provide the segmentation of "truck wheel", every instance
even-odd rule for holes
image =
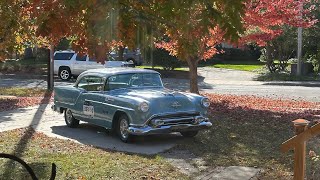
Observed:
[[[124,114],[120,116],[118,120],[117,127],[117,131],[118,135],[121,140],[122,141],[126,143],[131,141],[132,137],[132,135],[130,135],[128,130],[129,126],[129,121],[128,117]]]
[[[71,73],[70,68],[66,67],[60,67],[59,70],[59,74],[58,74],[60,79],[64,81],[66,81],[70,80],[71,76]]]
[[[78,120],[74,118],[70,109],[66,109],[64,114],[65,118],[65,121],[68,127],[72,128],[76,128],[79,124],[79,120]]]
[[[190,138],[196,136],[198,133],[198,131],[186,131],[184,132],[180,132],[181,135],[185,137],[189,137]]]

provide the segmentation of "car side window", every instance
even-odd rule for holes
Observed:
[[[82,88],[88,91],[102,91],[103,89],[104,83],[103,78],[95,76],[86,76],[82,78],[81,78],[78,83],[77,86],[78,88]]]
[[[129,86],[129,82],[130,78],[128,75],[129,74],[120,74],[118,75],[110,76],[107,81],[106,83],[105,90],[108,91],[116,89],[127,88]]]
[[[86,57],[88,56],[84,55],[77,54],[76,59],[76,61],[86,61]]]
[[[59,53],[61,52],[57,53],[54,55],[54,60],[69,60],[73,57],[74,53]]]

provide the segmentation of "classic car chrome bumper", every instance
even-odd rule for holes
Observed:
[[[129,127],[129,133],[133,135],[140,135],[157,134],[174,132],[191,131],[195,131],[209,128],[213,125],[211,124],[213,123],[204,121],[205,122],[201,122],[198,124],[188,124],[170,125],[158,127],[153,127],[149,126],[143,127]]]

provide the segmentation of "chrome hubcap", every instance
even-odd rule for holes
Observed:
[[[70,124],[71,124],[73,116],[72,117],[72,112],[69,110],[67,110],[66,113],[66,121]]]
[[[70,75],[68,71],[69,70],[62,70],[60,73],[61,78],[64,79],[68,79]]]
[[[128,123],[126,119],[122,119],[120,122],[120,133],[122,137],[122,138],[126,139],[127,138],[129,133],[128,134],[128,129],[129,127]]]

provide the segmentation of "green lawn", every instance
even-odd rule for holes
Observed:
[[[253,71],[258,70],[264,67],[264,64],[260,62],[253,62],[245,61],[241,62],[237,61],[233,62],[234,61],[229,61],[231,62],[226,62],[219,64],[212,65],[211,67],[227,69],[231,69],[245,71]]]
[[[0,87],[0,95],[14,96],[23,97],[36,97],[43,96],[47,91],[46,89],[36,88],[30,88],[12,87]]]
[[[4,153],[15,154],[25,160],[32,168],[39,179],[49,179],[51,171],[51,163],[57,164],[57,174],[56,179],[120,179],[187,179],[189,178],[179,172],[161,157],[157,156],[132,155],[119,152],[108,151],[90,146],[83,145],[70,141],[48,137],[43,134],[34,132],[32,129],[15,129],[17,130],[8,131],[0,133],[0,152]],[[6,179],[30,179],[26,171],[21,165],[10,160],[0,159],[0,177],[6,177]]]

